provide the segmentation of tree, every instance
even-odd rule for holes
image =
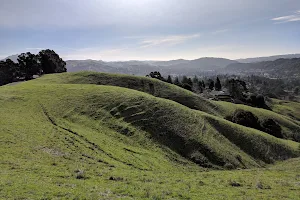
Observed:
[[[16,77],[17,66],[12,60],[8,59],[5,61],[0,61],[0,85],[4,85],[13,82]]]
[[[260,129],[260,125],[259,124],[258,119],[252,112],[238,109],[233,113],[233,115],[231,119],[232,122],[245,126],[257,129]]]
[[[173,83],[172,79],[170,75],[168,75],[167,82],[172,84]]]
[[[187,83],[188,84],[192,87],[193,87],[193,82],[191,78],[188,78]]]
[[[47,49],[45,50],[39,51],[38,58],[41,64],[42,73],[44,74],[55,73],[60,73],[65,72],[67,71],[66,67],[66,63],[60,58],[58,54],[56,54],[53,50]]]
[[[26,79],[24,80],[29,80],[33,78],[33,75],[40,75],[42,72],[38,58],[36,55],[32,54],[29,52],[25,53],[23,53],[18,56],[18,60],[20,71],[20,75]]]
[[[263,95],[257,95],[256,98],[256,106],[259,107],[263,108],[266,107],[265,99]]]
[[[6,59],[6,61],[5,61],[7,66],[9,67],[9,72],[11,75],[13,80],[17,79],[20,75],[20,72],[19,65],[11,60],[12,59]]]
[[[181,88],[182,86],[184,89],[192,91],[193,82],[192,82],[191,78],[187,78],[187,76],[183,76]]]
[[[299,87],[296,87],[294,90],[294,94],[297,95],[299,95],[299,89],[300,91]]]
[[[270,118],[266,119],[265,119],[260,122],[261,127],[263,131],[278,138],[282,138],[285,136],[282,134],[282,130],[279,124],[274,120]]]
[[[178,77],[175,77],[174,84],[178,86],[182,85],[181,84]]]
[[[199,81],[198,84],[198,88],[200,93],[203,93],[203,85],[202,81]]]
[[[232,79],[230,80],[228,80],[228,87],[230,95],[234,97],[236,99],[242,100],[244,98],[243,96],[243,92],[249,91],[248,90],[246,86],[246,83],[244,81]]]
[[[214,89],[214,81],[210,79],[209,82],[209,89],[212,90]]]
[[[218,91],[220,91],[222,88],[221,83],[218,77],[217,78],[215,85],[215,89]]]
[[[192,86],[186,83],[185,82],[182,86],[183,88],[187,90],[192,91]]]
[[[202,79],[202,86],[205,90],[206,86],[205,83]]]
[[[188,84],[188,80],[187,76],[183,76],[182,80],[182,84]]]
[[[193,81],[194,85],[198,85],[199,81],[196,75],[195,75],[192,81]]]

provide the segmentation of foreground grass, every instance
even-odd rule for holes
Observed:
[[[112,86],[43,84],[37,80],[15,86],[0,87],[0,178],[0,198],[7,199],[197,199],[298,199],[300,189],[300,159],[293,159],[266,166],[267,159],[280,160],[280,156],[294,157],[298,152],[299,143],[274,138],[262,132],[236,125],[211,114],[193,110],[176,102],[155,97],[141,92]],[[237,165],[237,167],[249,169],[227,171],[223,170],[210,170],[196,165],[180,147],[171,145],[162,133],[166,133],[183,138],[185,142],[194,141],[198,144],[207,146],[216,157],[222,161]],[[242,158],[244,165],[236,161],[237,153]],[[200,151],[196,145],[190,152]],[[251,155],[252,148],[258,155]],[[207,160],[213,162],[212,157]]]

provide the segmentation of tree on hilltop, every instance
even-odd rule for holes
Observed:
[[[38,56],[39,62],[40,60],[41,67],[43,74],[56,73],[66,72],[67,71],[66,66],[66,62],[61,59],[58,54],[56,54],[53,50],[47,49],[39,52]]]

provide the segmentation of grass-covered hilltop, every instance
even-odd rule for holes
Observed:
[[[89,72],[46,74],[39,78],[14,85],[5,85],[0,87],[0,199],[298,199],[300,195],[300,116],[300,103],[277,100],[273,100],[272,109],[257,108],[228,102],[210,100],[175,85],[151,78],[135,76]],[[256,121],[251,123],[239,116],[253,116]],[[280,135],[272,134],[280,128]]]

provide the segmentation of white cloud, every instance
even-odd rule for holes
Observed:
[[[200,37],[200,34],[193,34],[189,35],[174,35],[161,37],[153,38],[144,38],[140,43],[141,46],[140,47],[144,48],[156,46],[165,45],[174,45],[186,42],[188,40]]]
[[[39,50],[48,49],[46,48],[33,47],[33,49],[31,46],[30,48],[26,48],[26,50]]]
[[[224,33],[229,31],[229,29],[221,29],[223,30],[218,30],[211,33],[214,34],[214,35]]]
[[[270,19],[277,22],[275,23],[282,23],[293,22],[300,21],[300,10],[297,11],[293,13],[295,14],[291,15],[283,16]]]
[[[79,59],[77,60],[86,59],[92,59],[96,60],[103,59],[113,60],[117,59],[118,56],[128,48],[117,48],[107,49],[89,48],[81,48],[83,49],[78,49],[75,51],[68,52],[64,53],[62,53],[62,57],[67,60],[72,59]]]

